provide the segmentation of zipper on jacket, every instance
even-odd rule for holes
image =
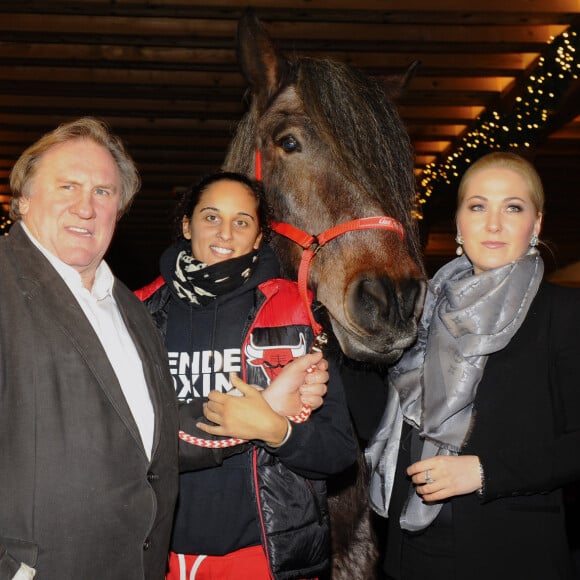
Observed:
[[[314,504],[317,512],[318,520],[319,525],[322,525],[323,521],[323,517],[317,492],[309,479],[303,478],[307,486],[313,497]]]
[[[258,515],[262,540],[262,544],[266,557],[269,573],[271,580],[274,580],[274,576],[270,564],[270,556],[267,543],[267,536],[263,517],[261,500],[259,494],[258,470],[257,463],[257,458],[258,452],[256,447],[254,446],[252,450],[252,474],[254,485],[254,490],[258,511]]]

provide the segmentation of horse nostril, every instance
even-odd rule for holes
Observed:
[[[423,297],[423,282],[410,278],[395,283],[390,277],[373,277],[365,276],[352,283],[348,292],[348,308],[353,322],[370,332],[379,331],[386,324],[395,328],[406,324],[416,316],[418,308],[418,301]]]
[[[390,304],[392,304],[394,296],[393,286],[391,280],[387,278],[363,278],[354,284],[354,304],[356,309],[360,310],[361,314],[364,312],[369,319],[382,319],[388,312]]]
[[[418,315],[422,307],[424,295],[426,288],[426,282],[412,278],[410,278],[399,283],[399,302],[401,315],[404,320]]]

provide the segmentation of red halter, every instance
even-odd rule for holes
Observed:
[[[308,285],[309,268],[314,257],[326,243],[347,232],[371,229],[382,229],[394,232],[403,240],[405,236],[403,225],[397,220],[386,216],[375,216],[352,220],[330,228],[318,235],[311,235],[289,224],[280,222],[274,222],[270,225],[273,231],[295,242],[304,249],[298,272],[298,289],[303,302],[308,305],[307,293]],[[315,335],[319,335],[323,328],[314,318],[309,307],[308,313]]]
[[[298,285],[300,296],[307,309],[312,327],[316,336],[320,335],[323,327],[315,320],[309,307],[307,294],[309,269],[312,259],[326,243],[347,232],[371,229],[383,229],[396,233],[403,242],[405,235],[404,227],[398,220],[387,216],[375,216],[352,220],[330,228],[318,235],[311,235],[296,227],[282,222],[273,222],[270,227],[275,232],[295,242],[304,249],[298,272]],[[257,181],[262,181],[262,160],[261,151],[255,150],[255,177]]]

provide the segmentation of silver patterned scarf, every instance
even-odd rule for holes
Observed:
[[[471,262],[463,255],[440,269],[430,282],[415,344],[389,372],[389,394],[386,410],[379,427],[365,453],[371,469],[370,496],[371,507],[380,515],[387,517],[399,449],[401,428],[404,420],[418,430],[423,441],[422,459],[438,455],[457,455],[465,441],[471,426],[473,402],[489,355],[505,347],[520,327],[537,292],[543,275],[543,262],[537,250],[532,248],[521,258],[506,265],[474,276]],[[443,504],[425,504],[413,489],[399,521],[404,530],[417,531],[426,528],[438,515]]]

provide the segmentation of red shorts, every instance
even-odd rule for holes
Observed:
[[[246,548],[221,556],[193,555],[186,555],[170,552],[169,559],[169,571],[166,576],[166,580],[272,580],[268,564],[263,548],[259,546]]]

